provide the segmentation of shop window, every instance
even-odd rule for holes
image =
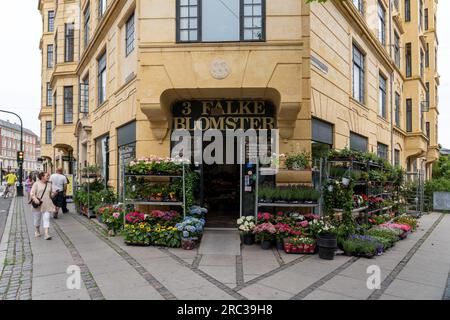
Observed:
[[[333,144],[333,125],[327,122],[314,118],[312,120],[312,159],[315,160],[325,157],[328,153],[328,151],[332,148]]]
[[[367,152],[368,146],[368,138],[353,132],[350,132],[350,149],[353,150],[358,151]]]
[[[206,1],[200,0],[177,0],[177,42],[215,42],[238,41],[263,41],[265,38],[265,19],[264,15],[265,9],[265,0],[210,0]]]

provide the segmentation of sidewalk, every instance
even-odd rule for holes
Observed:
[[[35,238],[30,208],[18,197],[11,208],[12,220],[7,249],[7,260],[0,278],[0,299],[166,299],[203,299],[208,300],[243,299],[441,299],[447,287],[450,265],[450,215],[432,214],[422,217],[420,228],[382,256],[372,259],[338,256],[332,261],[322,260],[316,255],[290,255],[275,250],[262,250],[258,245],[242,247],[241,255],[200,255],[196,249],[191,251],[153,247],[132,247],[124,245],[122,237],[108,237],[102,227],[96,222],[74,213],[62,215],[56,220],[51,220],[52,241]],[[378,265],[381,270],[381,290],[367,290],[367,268],[371,265]],[[71,274],[66,273],[69,266],[78,266],[81,271],[81,289],[69,290],[66,283]]]

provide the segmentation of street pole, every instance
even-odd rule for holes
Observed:
[[[19,185],[17,188],[17,196],[23,196],[23,163],[22,161],[18,161],[19,173]],[[18,117],[20,121],[20,132],[21,136],[20,143],[20,151],[23,151],[23,123],[21,117],[17,114],[16,113],[0,109],[0,112],[2,112],[14,115]]]

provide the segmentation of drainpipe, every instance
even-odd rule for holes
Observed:
[[[395,155],[394,142],[394,131],[393,133],[394,127],[393,107],[394,93],[393,87],[394,83],[394,72],[391,72],[390,79],[390,92],[391,100],[390,98],[391,114],[390,120],[391,128],[391,162],[394,166],[395,162],[395,158],[394,160]],[[393,30],[392,29],[392,1],[388,1],[389,3],[389,55],[392,61],[392,34]]]

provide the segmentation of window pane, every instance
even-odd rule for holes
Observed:
[[[197,39],[197,30],[191,30],[189,33],[189,40],[192,41],[196,41]]]
[[[197,10],[197,6],[191,6],[193,7],[189,7],[189,16],[192,17],[197,17],[198,15]]]
[[[188,17],[189,15],[189,11],[188,7],[181,7],[180,10],[180,16],[183,17]]]
[[[261,22],[261,18],[253,18],[253,27],[261,28],[262,26]]]
[[[197,29],[198,25],[197,20],[199,19],[195,18],[191,18],[190,20],[189,18],[189,27],[193,29]]]
[[[244,32],[244,38],[247,39],[253,39],[253,33],[251,29],[246,29]]]
[[[188,41],[189,39],[189,32],[187,31],[180,31],[180,40],[183,41]]]
[[[239,0],[211,0],[202,2],[202,31],[203,41],[240,41],[239,19],[240,20]]]
[[[248,17],[244,18],[244,27],[246,28],[250,28],[254,25],[253,24],[252,18],[246,18]]]
[[[257,5],[253,7],[253,15],[257,16],[261,16],[262,14],[262,10],[260,5]]]
[[[180,0],[180,5],[188,5],[189,4],[189,0]]]
[[[188,29],[189,25],[189,19],[187,18],[181,18],[180,21],[180,28],[183,29]],[[191,19],[194,20],[196,19]]]

